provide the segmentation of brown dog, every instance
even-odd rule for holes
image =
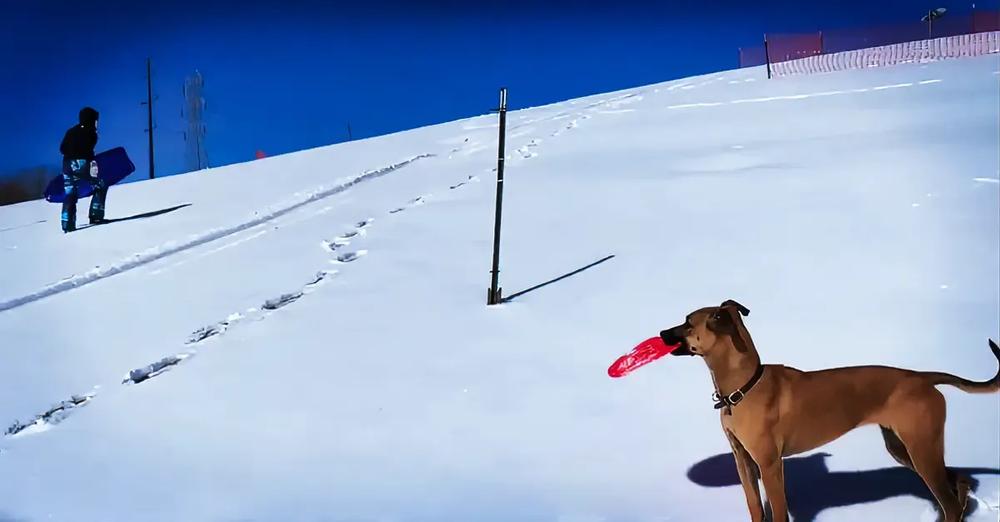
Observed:
[[[963,514],[968,494],[968,481],[949,472],[944,461],[945,399],[934,386],[947,383],[969,393],[988,393],[1000,390],[1000,371],[988,382],[975,382],[945,373],[913,371],[881,366],[849,367],[807,372],[779,365],[761,365],[758,353],[741,317],[749,314],[749,309],[729,299],[719,306],[702,308],[688,315],[684,324],[661,332],[662,339],[669,345],[681,344],[672,354],[702,356],[709,368],[716,390],[716,408],[721,410],[721,424],[732,448],[752,520],[758,522],[765,519],[757,481],[762,480],[774,522],[788,521],[782,458],[819,447],[862,425],[879,424],[887,449],[894,459],[917,473],[933,493],[947,522],[958,522]],[[990,347],[1000,362],[1000,347],[990,339]]]

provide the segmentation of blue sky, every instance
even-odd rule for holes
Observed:
[[[370,1],[350,3],[331,1],[90,1],[39,0],[6,3],[0,26],[0,118],[0,174],[24,167],[59,163],[58,142],[82,106],[90,104],[102,112],[100,150],[120,145],[127,147],[140,173],[146,173],[145,100],[145,57],[153,58],[158,175],[184,171],[183,78],[198,68],[205,78],[208,156],[213,166],[249,160],[259,148],[271,155],[344,141],[348,120],[357,139],[488,112],[495,105],[497,87],[508,86],[511,107],[532,106],[575,97],[735,67],[738,47],[758,44],[764,32],[795,32],[916,20],[927,7],[946,6],[954,12],[969,12],[972,2],[937,1],[922,7],[909,0],[864,1],[846,0],[821,6],[801,1],[757,2],[715,1],[691,2],[587,1]],[[976,9],[997,9],[998,0],[977,1]]]

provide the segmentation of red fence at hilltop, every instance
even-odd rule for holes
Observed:
[[[930,23],[917,21],[911,23],[861,28],[831,30],[797,34],[765,34],[767,45],[739,49],[739,67],[766,65],[769,57],[772,64],[820,55],[929,39],[996,31],[1000,31],[1000,11],[977,11],[968,15],[947,15]]]

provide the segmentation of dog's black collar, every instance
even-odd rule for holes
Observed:
[[[728,395],[724,396],[717,391],[713,394],[713,400],[715,400],[714,409],[720,409],[726,407],[732,407],[740,403],[751,390],[762,378],[764,371],[764,366],[759,364],[754,374],[745,385]]]

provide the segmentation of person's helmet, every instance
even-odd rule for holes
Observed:
[[[79,113],[79,122],[81,125],[93,127],[96,123],[99,118],[99,113],[94,109],[90,107],[86,107],[81,109]]]

